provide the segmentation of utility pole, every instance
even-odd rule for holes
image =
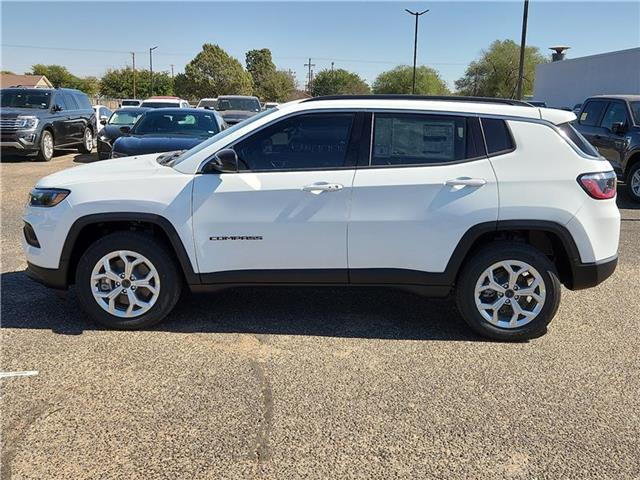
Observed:
[[[332,60],[331,65],[331,71],[333,75],[334,69],[334,63]]]
[[[150,97],[153,96],[153,71],[152,56],[153,50],[157,49],[157,45],[153,47],[149,48],[150,69]]]
[[[173,82],[174,76],[174,64],[170,64],[171,68],[171,76]]]
[[[418,27],[418,23],[419,17],[428,12],[430,10],[425,10],[421,12],[413,12],[408,9],[405,9],[406,12],[414,16],[415,16],[415,22],[414,43],[413,66],[412,94],[415,94],[416,72],[417,47]]]
[[[130,52],[132,56],[132,63],[133,83],[133,99],[137,98],[136,95],[136,77],[135,58],[135,52]]]
[[[522,27],[521,43],[520,48],[519,69],[516,98],[518,100],[522,99],[522,93],[524,69],[525,50],[526,44],[527,23],[528,19],[528,8],[529,0],[524,0],[523,18]]]
[[[308,67],[308,80],[307,89],[309,94],[311,95],[312,89],[313,72],[312,69],[316,65],[311,63],[311,59],[310,57],[307,64],[306,62],[303,66]]]

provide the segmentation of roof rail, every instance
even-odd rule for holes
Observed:
[[[364,95],[331,95],[314,97],[302,100],[302,102],[307,102],[325,100],[358,100],[363,99],[376,100],[420,100],[443,101],[466,102],[491,103],[519,106],[534,107],[525,101],[510,99],[486,97],[464,96],[439,96],[421,95],[399,94],[378,94]]]

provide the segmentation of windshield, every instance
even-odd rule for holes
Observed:
[[[171,111],[167,112],[160,111],[146,112],[135,126],[132,132],[137,135],[150,135],[148,134],[163,135],[212,136],[219,131],[218,125],[213,112],[209,113],[205,111],[202,113],[182,113]]]
[[[634,102],[630,102],[631,109],[633,113],[634,121],[635,125],[640,125],[640,101],[632,101]]]
[[[143,112],[117,111],[113,113],[108,122],[108,124],[113,125],[127,125],[131,126],[139,119]]]
[[[191,156],[207,148],[211,145],[226,137],[241,128],[243,128],[247,125],[256,121],[267,115],[269,115],[276,111],[279,108],[275,107],[272,109],[266,110],[240,123],[234,125],[209,138],[209,139],[203,142],[189,150],[188,150],[171,162],[169,166],[177,165]]]
[[[217,105],[216,109],[220,111],[233,110],[249,111],[253,112],[257,112],[261,110],[260,102],[255,98],[218,98]]]
[[[141,107],[156,108],[175,108],[179,106],[180,105],[176,102],[158,102],[152,101],[154,102],[144,102],[140,105]]]
[[[124,106],[136,106],[140,105],[140,101],[136,100],[123,100],[121,104]]]
[[[2,107],[26,108],[37,109],[49,109],[51,97],[51,92],[34,90],[2,90],[0,93]]]
[[[211,107],[215,108],[217,105],[217,100],[202,100],[198,103],[198,107],[201,108],[207,107]]]

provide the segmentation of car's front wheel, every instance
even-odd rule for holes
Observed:
[[[116,232],[102,237],[90,246],[81,257],[76,272],[76,290],[81,306],[96,321],[113,328],[126,329],[136,329],[148,327],[161,321],[170,313],[180,296],[182,284],[181,276],[171,253],[164,244],[151,236],[135,232]]]
[[[83,143],[79,146],[78,150],[82,153],[87,154],[92,152],[94,145],[94,137],[91,128],[85,127],[83,134]]]
[[[471,328],[483,336],[498,340],[512,341],[525,340],[538,337],[544,334],[549,323],[555,315],[559,306],[561,291],[561,287],[555,267],[545,255],[530,245],[503,241],[490,245],[480,250],[467,262],[460,275],[457,285],[457,303],[462,316]]]
[[[627,192],[631,199],[636,202],[640,203],[640,160],[633,165],[629,171],[627,178]]]
[[[52,133],[48,130],[44,130],[41,135],[39,147],[40,147],[37,154],[37,160],[47,162],[51,160],[53,156],[54,152],[54,139]]]

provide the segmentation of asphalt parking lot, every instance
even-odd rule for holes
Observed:
[[[619,266],[613,277],[595,289],[577,292],[564,290],[561,307],[546,336],[527,343],[507,344],[486,341],[470,333],[450,300],[430,300],[394,290],[287,288],[237,289],[211,295],[186,295],[167,322],[145,332],[108,331],[90,322],[79,310],[71,290],[66,300],[26,278],[20,244],[22,207],[33,184],[44,175],[94,159],[91,155],[65,154],[46,164],[5,158],[0,166],[2,188],[1,371],[37,371],[38,375],[2,379],[2,479],[309,478],[475,478],[640,479],[640,209],[621,194],[618,201],[623,215]]]

